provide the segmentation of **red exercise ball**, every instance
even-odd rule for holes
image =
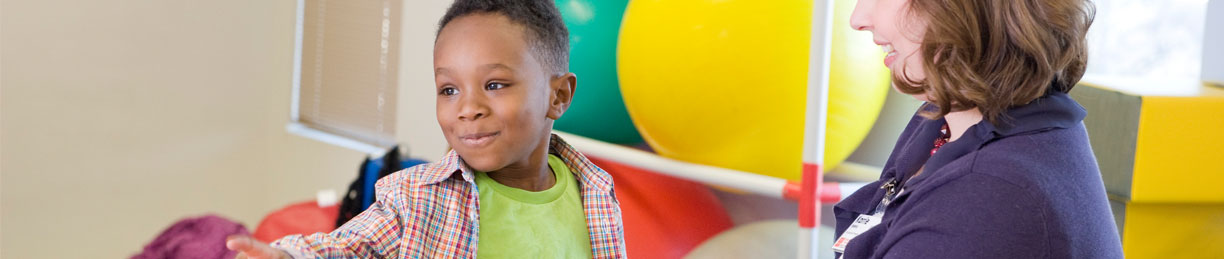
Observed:
[[[732,227],[733,223],[720,201],[708,187],[691,181],[654,173],[612,162],[591,158],[589,159],[614,177],[614,191],[622,211],[627,253],[636,257],[655,258],[681,258],[706,240]]]

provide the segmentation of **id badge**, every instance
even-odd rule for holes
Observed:
[[[852,225],[850,225],[834,243],[832,249],[839,253],[844,253],[846,247],[849,242],[859,235],[877,225],[879,225],[882,220],[883,215],[883,211],[879,211],[870,215],[863,214],[857,217]]]

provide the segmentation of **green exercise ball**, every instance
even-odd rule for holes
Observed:
[[[578,83],[573,102],[568,111],[555,123],[554,128],[563,131],[608,142],[625,144],[640,143],[642,139],[633,124],[624,105],[619,87],[616,59],[617,43],[622,17],[627,5],[628,0],[557,0],[556,4],[570,33],[570,71],[577,75]]]

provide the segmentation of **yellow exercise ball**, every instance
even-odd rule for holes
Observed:
[[[803,134],[813,1],[781,0],[632,0],[625,11],[618,46],[618,72],[623,96],[630,115],[646,142],[659,154],[681,160],[797,180],[802,167]],[[846,23],[854,4],[852,0],[836,0],[831,81],[825,167],[833,168],[848,156],[864,138],[877,117],[888,89],[888,72],[882,64],[883,53],[873,45],[869,33],[852,31]]]

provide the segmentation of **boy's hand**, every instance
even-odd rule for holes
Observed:
[[[291,258],[286,252],[273,248],[266,244],[255,240],[248,236],[235,235],[227,237],[226,246],[228,249],[239,252],[236,258],[241,259],[287,259]]]

